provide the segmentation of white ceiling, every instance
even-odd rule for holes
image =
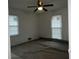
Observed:
[[[9,5],[9,9],[12,8],[22,10],[31,12],[32,10],[32,13],[35,8],[27,8],[27,6],[29,6],[36,5],[36,1],[38,0],[8,0]],[[67,2],[68,4],[67,0],[43,0],[43,3],[46,4],[53,4],[55,5],[51,7],[47,7],[45,8],[49,11],[52,11],[63,8],[67,8],[67,4],[68,6]]]

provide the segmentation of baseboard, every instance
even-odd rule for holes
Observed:
[[[34,40],[30,40],[26,42],[20,43],[21,44],[12,45],[11,48],[13,48],[24,44],[27,43],[34,41],[36,41],[40,39],[36,39]]]
[[[11,48],[13,48],[17,46],[24,45],[22,44],[28,43],[34,41],[41,40],[39,39],[43,40],[47,40],[56,42],[68,44],[68,41],[55,39],[51,38],[47,38],[41,37],[40,38],[33,40],[29,40],[31,41],[21,43],[16,45],[12,45]]]
[[[52,38],[48,38],[40,37],[40,39],[47,40],[54,41],[55,42],[64,43],[68,44],[68,41],[64,40],[61,40]]]

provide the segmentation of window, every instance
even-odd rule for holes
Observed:
[[[52,27],[51,25],[52,29],[52,38],[61,39],[62,39],[62,16],[60,15],[55,15],[57,16],[53,16],[52,19]]]
[[[18,18],[19,17],[15,16],[10,15],[9,18],[9,34],[10,36],[17,35],[18,35]]]

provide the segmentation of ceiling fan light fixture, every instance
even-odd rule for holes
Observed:
[[[38,10],[41,10],[39,11],[43,10],[43,7],[38,7]]]
[[[42,0],[37,0],[37,4],[36,2],[37,5],[33,6],[26,6],[29,8],[35,8],[34,12],[39,11],[43,11],[47,12],[48,10],[44,7],[49,7],[54,5],[52,4],[44,4]]]

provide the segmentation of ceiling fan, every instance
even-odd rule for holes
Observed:
[[[38,10],[39,10],[42,11],[40,10],[49,11],[44,7],[49,7],[54,5],[52,4],[48,4],[44,5],[42,0],[37,0],[37,6],[27,6],[27,8],[37,8],[33,11],[36,12]]]

